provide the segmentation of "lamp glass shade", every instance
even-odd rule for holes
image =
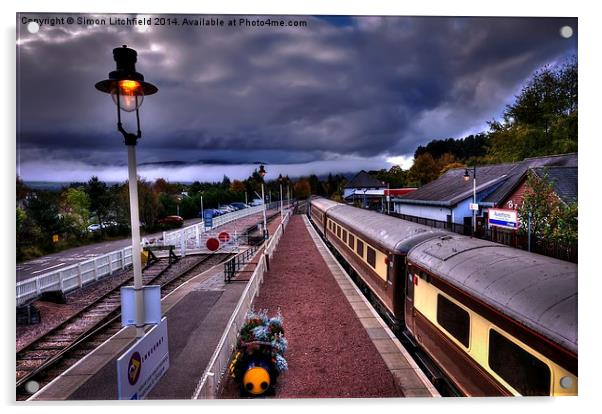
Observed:
[[[123,111],[128,112],[134,111],[140,107],[144,99],[144,92],[139,82],[134,80],[121,80],[117,83],[117,87],[111,90],[111,96],[116,105],[118,105]]]

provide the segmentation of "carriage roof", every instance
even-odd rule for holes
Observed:
[[[577,265],[575,264],[486,241],[458,235],[439,237],[424,242],[412,249],[408,255],[408,260],[442,278],[457,287],[562,346],[577,354]]]

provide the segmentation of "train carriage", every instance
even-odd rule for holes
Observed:
[[[423,242],[411,250],[407,258],[408,266],[405,319],[407,328],[418,342],[458,386],[465,395],[479,396],[498,395],[577,395],[577,268],[575,264],[527,252],[487,241],[456,235],[449,235]]]
[[[426,226],[405,221],[373,212],[337,203],[336,206],[328,205],[323,230],[326,239],[353,269],[358,276],[365,283],[372,293],[391,323],[397,328],[403,321],[403,301],[395,298],[403,298],[403,276],[397,279],[396,274],[405,275],[405,257],[410,248],[419,242],[447,233]]]
[[[319,198],[311,200],[310,215],[323,237],[355,272],[393,328],[407,336],[453,383],[462,394],[472,396],[511,395],[577,395],[577,265],[486,241],[463,236]],[[438,376],[435,369],[431,375]]]
[[[331,208],[336,207],[342,205],[334,201],[323,198],[313,198],[310,203],[309,215],[316,225],[319,231],[324,235],[325,227],[325,219],[327,211]]]

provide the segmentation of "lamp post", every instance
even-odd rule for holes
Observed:
[[[264,177],[267,173],[267,172],[264,167],[264,165],[260,165],[259,171],[258,173],[260,176],[262,180],[261,187],[262,191],[263,213],[264,236],[264,239],[267,239],[269,235],[268,232],[266,214],[265,192],[264,191]]]
[[[201,193],[200,198],[201,216],[202,221],[203,225],[203,229],[205,229],[204,210],[203,200],[203,196]]]
[[[136,71],[135,66],[137,59],[137,52],[125,46],[113,49],[113,56],[116,63],[116,70],[109,73],[109,78],[95,84],[96,89],[102,92],[110,94],[117,107],[117,130],[122,133],[128,152],[128,172],[132,241],[132,259],[134,274],[134,284],[136,308],[136,329],[137,337],[142,337],[144,333],[144,311],[141,262],[141,248],[139,222],[136,158],[135,145],[141,137],[139,110],[145,96],[154,94],[159,90],[155,86],[144,81],[144,76]],[[131,112],[135,111],[136,115],[137,130],[136,134],[128,133],[123,127],[121,120],[121,110],[125,112]]]
[[[472,234],[474,237],[474,235],[476,231],[476,203],[477,205],[476,196],[476,164],[473,168],[472,174],[473,180],[473,206],[471,207],[472,213]],[[466,182],[470,179],[469,169],[467,168],[466,167],[465,172],[464,177],[463,177]]]
[[[278,178],[278,179],[280,186],[280,204],[281,220],[283,217],[283,188],[282,184],[283,182],[283,178],[281,174],[280,174]]]

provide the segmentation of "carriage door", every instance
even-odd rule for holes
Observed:
[[[413,278],[414,268],[410,266],[404,266],[405,270],[402,274],[405,280],[405,297],[404,301],[405,305],[405,310],[404,314],[406,327],[410,332],[414,332],[414,287]]]

